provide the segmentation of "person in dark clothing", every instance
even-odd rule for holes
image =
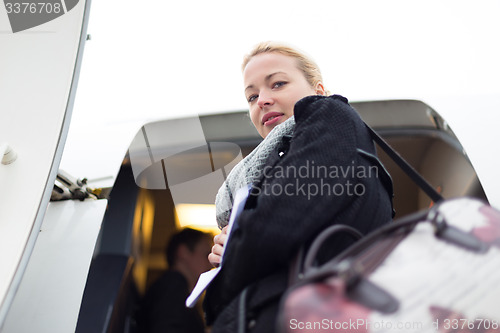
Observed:
[[[243,64],[244,84],[252,121],[264,140],[254,151],[235,167],[220,190],[216,199],[219,226],[223,232],[215,238],[215,244],[209,257],[212,264],[218,265],[225,245],[224,264],[220,272],[208,288],[205,301],[206,318],[214,333],[235,332],[242,327],[251,332],[274,332],[279,300],[287,286],[289,265],[299,248],[310,243],[319,232],[333,224],[347,224],[365,234],[390,221],[392,217],[392,181],[377,157],[373,141],[357,112],[349,105],[347,99],[338,95],[327,96],[318,67],[306,57],[292,48],[271,43],[264,43],[257,46]],[[238,188],[246,184],[251,184],[250,194],[237,221],[238,227],[232,232],[230,241],[225,244],[227,230],[225,225],[232,207],[230,199]],[[348,239],[337,239],[328,251],[331,256],[337,254],[348,246]]]
[[[169,268],[148,290],[143,299],[139,320],[140,332],[153,333],[167,332],[172,333],[205,333],[205,324],[196,308],[185,307],[185,301],[195,284],[200,274],[212,268],[206,256],[210,253],[212,239],[210,235],[194,229],[186,228],[171,237],[166,250],[166,256]]]

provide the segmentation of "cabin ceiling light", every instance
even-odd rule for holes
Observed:
[[[202,231],[214,233],[219,233],[220,231],[217,226],[215,215],[215,205],[211,204],[176,204],[175,207],[176,224],[178,228],[183,228],[190,227],[188,228],[198,229]]]

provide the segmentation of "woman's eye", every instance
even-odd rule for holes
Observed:
[[[275,82],[273,85],[273,88],[279,88],[285,85],[288,82],[281,81],[277,81],[279,82]]]
[[[256,95],[252,95],[247,98],[248,103],[250,103],[254,101],[258,96]]]

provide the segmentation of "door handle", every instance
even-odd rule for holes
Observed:
[[[17,155],[15,151],[6,143],[2,143],[0,146],[0,152],[1,164],[6,165],[13,163],[17,158]]]

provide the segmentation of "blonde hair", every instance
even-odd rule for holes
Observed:
[[[242,71],[243,71],[251,59],[260,54],[276,52],[277,53],[294,58],[297,60],[298,69],[302,71],[308,83],[309,83],[314,89],[319,81],[323,84],[322,75],[318,66],[315,62],[303,53],[289,46],[274,42],[269,41],[265,42],[262,42],[255,46],[250,53],[244,56],[242,67]],[[330,94],[325,88],[325,96]]]

